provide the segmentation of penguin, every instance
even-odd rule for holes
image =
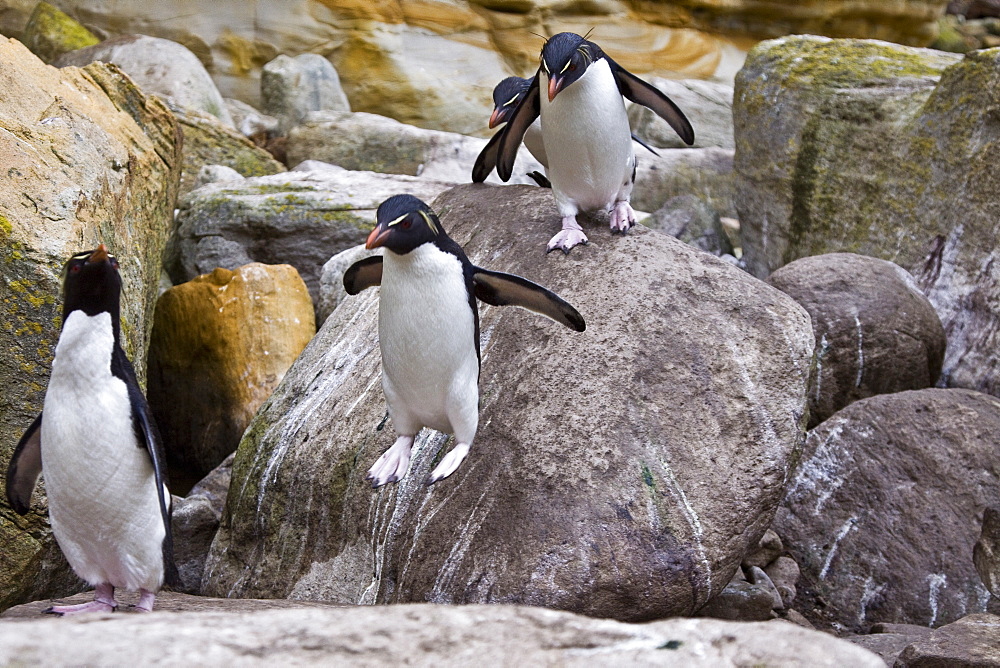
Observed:
[[[75,573],[96,588],[93,602],[48,608],[44,612],[59,615],[114,611],[118,606],[114,593],[116,587],[141,592],[136,610],[150,612],[161,584],[176,584],[179,579],[174,561],[170,523],[170,497],[165,482],[164,454],[160,436],[129,360],[120,346],[120,302],[121,280],[116,259],[102,243],[97,249],[73,256],[65,265],[63,321],[42,410],[19,441],[6,474],[6,498],[13,509],[22,516],[29,511],[32,492],[40,474],[45,475],[50,523],[57,542]]]
[[[536,118],[541,118],[542,135],[547,162],[547,173],[562,221],[562,229],[547,245],[547,252],[558,249],[566,253],[576,245],[589,242],[575,218],[580,211],[601,210],[609,212],[611,233],[626,233],[635,223],[635,215],[629,203],[635,179],[636,160],[630,139],[631,134],[623,98],[648,107],[668,122],[686,144],[694,144],[694,130],[684,114],[666,95],[618,65],[596,44],[575,33],[562,32],[547,40],[542,49],[539,67],[526,92],[511,114],[504,128],[492,140],[498,174],[504,182],[510,179],[518,147]]]
[[[460,246],[448,236],[436,214],[423,202],[412,195],[396,195],[384,201],[376,211],[377,224],[365,243],[366,249],[385,248],[385,254],[364,259],[350,266],[343,276],[344,289],[352,296],[369,287],[381,286],[378,321],[383,390],[397,438],[392,446],[372,465],[366,476],[375,488],[401,479],[407,474],[414,437],[422,427],[455,434],[456,444],[428,477],[428,485],[450,476],[460,465],[470,450],[478,426],[479,376],[481,363],[477,299],[492,305],[517,305],[548,317],[576,331],[585,331],[585,321],[576,309],[554,293],[520,276],[487,270],[472,264]]]
[[[532,79],[512,76],[504,79],[496,85],[493,91],[494,109],[489,120],[488,127],[493,129],[509,120],[520,102],[531,87]],[[497,133],[478,156],[473,169],[473,182],[483,182],[495,167],[501,133]],[[540,118],[536,118],[526,131],[522,141],[533,157],[547,169],[548,165],[542,134]],[[544,174],[534,171],[526,174],[542,187],[551,188],[551,183]],[[630,133],[632,140],[646,149],[654,155],[659,155],[657,151],[633,133]]]

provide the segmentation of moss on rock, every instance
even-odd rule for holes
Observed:
[[[50,63],[63,54],[99,43],[100,39],[78,22],[68,15],[47,2],[39,2],[28,20],[23,37],[24,44],[36,55],[46,63]]]

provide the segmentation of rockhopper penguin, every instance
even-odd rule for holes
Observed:
[[[648,107],[667,121],[689,146],[694,140],[693,128],[681,111],[667,96],[618,65],[594,43],[577,34],[564,32],[549,39],[542,48],[540,67],[504,128],[483,151],[496,152],[496,169],[502,181],[509,181],[518,147],[535,120],[540,116],[548,178],[562,219],[562,230],[548,243],[547,252],[558,248],[567,253],[574,245],[589,242],[575,218],[579,212],[599,209],[610,213],[611,232],[625,233],[635,224],[635,216],[629,201],[635,178],[636,161],[631,142],[631,133],[622,96]]]
[[[411,449],[417,432],[424,427],[455,434],[456,444],[432,472],[427,483],[437,482],[455,472],[468,453],[478,426],[480,352],[477,298],[491,305],[518,305],[546,316],[579,332],[586,328],[583,318],[571,305],[547,289],[518,276],[474,267],[458,244],[447,235],[435,213],[422,201],[410,195],[396,195],[383,202],[377,210],[377,225],[367,239],[366,248],[386,247],[386,254],[358,261],[345,272],[343,283],[348,294],[354,295],[367,288],[381,285],[379,312],[379,341],[382,358],[382,384],[397,440],[374,464],[366,475],[375,487],[400,480],[408,471]]]
[[[73,256],[65,265],[63,322],[42,410],[18,443],[6,475],[6,498],[18,514],[27,514],[37,477],[44,471],[52,532],[75,573],[96,588],[94,601],[78,605],[51,607],[44,612],[62,615],[115,610],[115,587],[141,592],[136,609],[151,612],[156,593],[163,583],[176,584],[178,577],[172,554],[169,493],[166,488],[163,449],[152,415],[137,382],[133,367],[120,346],[120,279],[117,261],[102,244],[95,250]]]
[[[509,121],[517,107],[531,87],[532,79],[513,76],[504,79],[495,86],[492,96],[495,105],[488,124],[489,128],[493,129]],[[474,166],[472,180],[477,183],[483,182],[496,166],[499,143],[502,133],[497,133],[478,156]],[[526,131],[522,141],[533,157],[547,169],[548,161],[545,151],[540,119],[536,118]],[[540,186],[550,188],[551,184],[543,174],[534,171],[527,174]],[[632,132],[631,137],[633,141],[639,144],[655,155],[659,154],[641,139]]]

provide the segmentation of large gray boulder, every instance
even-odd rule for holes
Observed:
[[[940,316],[949,340],[941,377],[946,385],[1000,394],[1000,275],[991,269],[1000,257],[997,198],[1000,186],[996,143],[992,141],[1000,106],[1000,50],[988,49],[961,56],[876,42],[798,36],[763,43],[752,50],[736,82],[734,113],[737,151],[736,166],[745,261],[750,272],[762,277],[795,258],[831,252],[851,252],[893,261],[911,273]]]
[[[337,72],[329,60],[319,54],[305,53],[294,57],[280,55],[262,67],[261,78],[261,90],[262,110],[278,119],[280,131],[285,132],[294,127],[310,112],[323,110],[350,111],[350,105],[341,85]]]
[[[768,282],[793,298],[809,312],[816,340],[817,362],[810,392],[810,427],[817,425],[851,402],[873,395],[933,387],[940,374],[946,344],[944,330],[934,309],[907,272],[891,262],[848,253],[831,253],[798,259],[770,274]]]
[[[970,615],[936,630],[924,638],[919,639],[904,649],[898,657],[895,666],[899,668],[921,668],[931,666],[1000,666],[1000,615],[979,613]]]
[[[584,617],[565,612],[503,605],[480,606],[410,605],[367,607],[338,607],[287,601],[211,599],[164,592],[157,598],[157,609],[167,614],[108,614],[61,620],[38,618],[47,601],[9,611],[0,625],[0,663],[6,665],[166,665],[200,666],[273,664],[359,666],[405,665],[432,666],[505,665],[571,666],[615,665],[656,666],[666,663],[701,668],[722,668],[753,665],[872,668],[885,666],[876,655],[830,635],[780,622],[744,624],[705,619],[675,619],[640,625]],[[70,600],[90,600],[88,594]]]
[[[41,409],[60,326],[62,267],[70,256],[104,242],[119,259],[125,291],[122,303],[122,341],[141,379],[145,378],[146,344],[156,298],[163,250],[170,231],[181,165],[179,132],[173,115],[159,99],[145,95],[117,67],[100,64],[58,70],[44,64],[18,42],[0,37],[0,60],[3,64],[4,90],[0,100],[0,146],[5,186],[0,189],[0,378],[5,391],[0,406],[0,470],[4,470],[21,435]],[[43,484],[36,489],[31,512],[21,518],[0,500],[0,608],[79,586],[49,532]]]
[[[984,507],[1000,497],[1000,478],[996,464],[996,445],[1000,440],[1000,403],[989,395],[961,389],[927,389],[871,397],[855,402],[809,432],[799,464],[773,526],[801,568],[805,586],[799,588],[799,598],[808,600],[802,608],[819,625],[862,632],[874,621],[935,626],[952,622],[971,612],[983,612],[990,597],[974,567],[972,556]]]
[[[295,267],[306,284],[314,303],[318,300],[321,268],[332,255],[363,242],[374,223],[375,211],[379,203],[393,194],[407,192],[429,200],[454,184],[421,178],[345,170],[327,165],[323,170],[306,172],[298,171],[247,179],[238,182],[212,183],[190,192],[179,203],[178,224],[168,269],[175,284],[182,283],[220,267],[233,270],[248,263],[289,264]]]
[[[182,44],[166,39],[144,35],[123,35],[80,49],[63,54],[52,63],[57,67],[83,66],[95,61],[115,64],[128,74],[145,93],[159,95],[178,105],[213,115],[229,126],[233,126],[233,122],[221,94],[198,57]]]
[[[376,330],[378,291],[367,291],[339,305],[250,425],[238,449],[227,507],[206,568],[205,591],[211,595],[283,597],[356,603],[427,601],[461,603],[528,603],[629,621],[692,613],[726,585],[749,546],[754,545],[769,525],[803,433],[806,385],[813,341],[807,314],[790,299],[732,266],[666,236],[639,227],[623,238],[587,223],[592,244],[567,256],[544,254],[541,249],[559,223],[548,192],[536,187],[467,185],[454,188],[434,201],[443,223],[474,263],[525,276],[553,289],[578,307],[588,324],[581,335],[517,308],[482,309],[481,427],[469,458],[453,476],[429,488],[423,482],[449,438],[426,430],[418,438],[411,472],[401,483],[372,491],[363,473],[394,439],[391,427],[382,428],[385,413]]]
[[[722,216],[737,218],[736,201],[736,183],[733,168],[734,150],[715,147],[705,148],[661,150],[656,157],[636,145],[637,164],[635,185],[631,198],[631,204],[635,209],[648,212],[656,211],[672,198],[685,195],[696,196],[710,206]]]

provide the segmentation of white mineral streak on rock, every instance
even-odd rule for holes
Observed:
[[[866,579],[860,603],[860,622],[864,622],[867,614],[867,607],[880,596],[887,586],[885,583],[878,585],[874,585],[874,578],[870,577]]]
[[[855,383],[855,387],[860,387],[862,382],[864,365],[863,338],[863,329],[859,318],[856,314],[854,318],[856,329],[858,345],[857,347],[858,359],[857,373]]]
[[[855,525],[857,521],[857,517],[851,517],[843,524],[830,548],[819,576],[820,581],[825,579],[838,548],[839,544]]]
[[[942,589],[947,583],[947,578],[945,574],[941,573],[934,573],[927,576],[927,580],[929,587],[928,603],[931,609],[931,616],[928,625],[932,627],[935,625],[938,615],[938,605],[939,595]]]
[[[838,444],[845,422],[836,418],[831,418],[838,421],[831,429],[810,458],[802,463],[787,493],[790,498],[795,495],[802,496],[811,493],[816,496],[817,501],[813,514],[818,516],[826,502],[845,481],[850,473],[842,470],[844,454]]]
[[[442,603],[451,602],[451,597],[447,593],[448,587],[455,576],[473,539],[481,527],[483,519],[489,515],[496,501],[496,496],[492,494],[492,486],[487,484],[469,514],[468,518],[452,548],[438,573],[428,598],[430,602]],[[485,499],[485,507],[482,506]]]
[[[680,501],[685,517],[692,531],[692,537],[700,556],[699,564],[702,569],[705,580],[704,587],[696,589],[694,593],[697,603],[695,607],[706,602],[711,591],[712,581],[711,565],[708,559],[703,541],[703,529],[695,509],[691,506],[683,489],[668,462],[662,461],[663,470],[668,477],[671,489]]]

